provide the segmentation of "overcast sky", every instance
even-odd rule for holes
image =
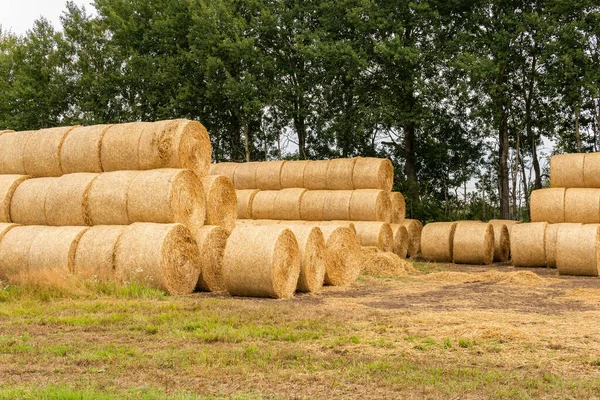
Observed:
[[[0,0],[0,24],[4,30],[9,30],[18,34],[22,34],[32,27],[34,21],[43,16],[52,22],[56,28],[60,28],[60,20],[59,18],[65,9],[67,0]],[[94,8],[90,5],[93,0],[73,0],[78,5],[85,5],[87,13],[90,13]]]

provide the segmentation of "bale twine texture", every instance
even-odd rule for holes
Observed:
[[[38,177],[60,177],[63,173],[61,163],[61,150],[67,134],[75,128],[73,127],[61,127],[57,128],[44,129],[32,132],[27,137],[23,151],[23,164],[27,175]]]
[[[454,237],[457,224],[456,222],[437,222],[435,223],[430,223],[424,226],[421,237],[421,250],[422,256],[425,260],[433,262],[439,262],[450,263],[453,259],[453,253]]]
[[[240,164],[232,162],[224,162],[222,163],[216,163],[210,165],[210,175],[221,175],[227,177],[233,184],[234,182],[235,171]]]
[[[302,188],[290,188],[277,191],[274,203],[274,212],[271,218],[278,220],[299,220],[301,217],[301,209],[302,199],[307,190]]]
[[[513,226],[511,236],[511,256],[512,264],[516,267],[546,267],[546,230],[548,225],[545,221],[536,223],[520,224]]]
[[[240,163],[236,169],[235,169],[233,182],[236,189],[240,190],[253,189],[257,189],[257,182],[256,180],[257,170],[260,164],[259,162],[248,162],[244,163]]]
[[[329,226],[344,227],[349,229],[355,233],[357,233],[356,226],[355,228],[355,223],[350,221],[341,221],[335,220],[337,221],[319,221],[321,222],[308,221],[304,223],[306,225],[322,227],[323,226]]]
[[[12,198],[18,186],[22,183],[30,178],[29,176],[21,175],[0,175],[0,223],[8,223],[12,222],[10,212],[10,207]]]
[[[96,173],[103,172],[101,158],[101,146],[104,135],[112,125],[95,125],[86,127],[76,127],[68,133],[62,145],[60,153],[60,163],[63,174],[67,174],[83,172]]]
[[[558,231],[565,226],[580,226],[583,224],[574,224],[562,223],[560,224],[548,224],[545,233],[546,260],[546,266],[550,268],[556,268],[557,248]]]
[[[283,166],[285,165],[286,161],[272,161],[268,162],[261,162],[258,166],[256,172],[256,188],[263,190],[279,190],[282,188],[280,178]]]
[[[330,220],[351,220],[351,203],[354,191],[348,190],[331,190],[327,192],[324,203],[323,214],[323,220],[327,221]]]
[[[46,196],[45,209],[47,224],[53,226],[82,226],[91,225],[88,203],[90,190],[94,180],[100,175],[93,173],[77,173],[65,175],[59,178],[54,178],[56,183],[52,184]]]
[[[391,223],[400,224],[404,221],[406,212],[406,205],[404,196],[398,192],[392,192],[389,194],[391,205]]]
[[[275,202],[279,191],[259,191],[254,197],[252,204],[252,219],[274,219],[275,209]]]
[[[355,221],[354,224],[361,246],[366,247],[375,247],[384,252],[392,252],[394,248],[394,235],[392,230],[390,224],[382,222],[375,222]]]
[[[584,187],[589,188],[600,188],[600,153],[596,152],[597,153],[591,153],[585,154],[584,161]]]
[[[115,253],[117,244],[126,227],[121,225],[114,225],[112,226],[95,226],[90,228],[81,236],[75,254],[73,272],[77,277],[85,281],[102,282],[115,281]]]
[[[229,232],[235,227],[235,222],[238,216],[238,212],[237,195],[234,187],[232,181],[224,176],[216,175],[209,175],[201,179],[205,200],[206,215],[204,223],[207,225],[221,226]]]
[[[250,189],[246,190],[236,190],[237,208],[237,215],[238,219],[252,219],[252,206],[254,198],[259,191],[258,189]]]
[[[564,225],[559,228],[558,233],[556,251],[556,264],[560,275],[594,276],[598,276],[600,260],[600,225],[596,224],[590,225]]]
[[[307,221],[324,221],[324,211],[325,203],[327,196],[329,192],[322,190],[310,190],[304,194],[302,198],[301,203],[300,219]]]
[[[576,188],[574,189],[567,189],[565,193],[565,199],[564,214],[566,223],[576,223],[591,224],[600,223],[600,189],[594,189]]]
[[[380,189],[389,192],[392,190],[394,179],[394,169],[390,159],[372,158],[357,158],[353,172],[353,183],[354,189]]]
[[[0,174],[13,174],[26,175],[26,172],[24,162],[24,154],[25,144],[27,140],[31,135],[36,135],[35,131],[26,131],[22,132],[7,132],[0,135]]]
[[[327,186],[329,190],[354,190],[353,177],[354,169],[357,159],[341,158],[343,159],[336,159],[330,160],[327,170]]]
[[[493,228],[490,224],[466,222],[459,222],[456,227],[454,236],[453,253],[453,260],[455,264],[489,265],[493,263],[494,253],[494,232]]]
[[[561,223],[565,222],[565,205],[566,189],[562,188],[552,188],[532,191],[530,205],[531,222]]]
[[[289,161],[284,164],[281,170],[280,181],[282,189],[289,188],[304,188],[304,177],[305,169],[309,162],[308,160],[303,160],[301,161]]]
[[[324,282],[327,285],[342,286],[347,286],[353,283],[357,278],[362,268],[361,257],[361,249],[360,242],[356,233],[349,228],[332,225],[323,225],[319,227],[323,233],[327,248],[326,271]]]
[[[326,260],[327,250],[325,240],[322,232],[320,228],[293,224],[286,225],[295,235],[298,243],[301,261],[301,269],[296,290],[299,292],[311,293],[319,291],[323,285],[326,271]]]
[[[580,188],[584,187],[584,165],[585,155],[580,153],[578,154],[570,154],[556,155],[551,157],[550,168],[550,184],[551,188]]]
[[[102,171],[109,172],[113,171],[134,170],[140,170],[139,148],[141,136],[144,129],[148,128],[153,124],[145,122],[134,122],[130,123],[120,124],[111,126],[104,134],[101,141],[101,157]]]
[[[129,189],[134,179],[142,172],[138,171],[117,171],[113,172],[100,174],[93,182],[88,195],[88,214],[92,225],[128,225],[131,223],[128,216],[128,208],[127,206]]]
[[[423,227],[422,223],[420,221],[413,219],[405,219],[405,221],[401,224],[407,229],[409,241],[407,256],[412,258],[417,257],[419,254],[420,249],[421,235]]]
[[[350,220],[357,221],[377,221],[391,223],[391,201],[388,193],[382,190],[364,189],[353,191],[350,206]]]
[[[401,224],[390,224],[394,237],[394,243],[393,252],[402,259],[406,259],[408,251],[409,243],[409,235],[406,227]]]
[[[216,226],[204,225],[196,235],[196,239],[200,252],[200,274],[196,286],[196,290],[203,291],[212,291],[210,292],[223,291],[226,289],[223,275],[223,259],[228,238],[230,231],[227,230],[220,226]]]
[[[320,160],[314,161],[310,160],[304,169],[303,187],[312,190],[326,190],[328,187],[327,177],[327,173],[330,162],[330,160]]]
[[[33,240],[29,249],[28,260],[28,268],[31,272],[40,271],[50,271],[57,272],[63,277],[73,273],[74,269],[76,250],[81,237],[89,229],[88,227],[66,226],[58,227],[40,227],[42,228]]]
[[[51,188],[56,183],[57,179],[48,177],[44,178],[29,179],[23,182],[17,187],[12,197],[11,204],[11,221],[17,223],[25,225],[49,225],[46,215],[46,200]]]

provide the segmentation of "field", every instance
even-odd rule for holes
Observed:
[[[200,294],[174,299],[143,287],[98,286],[94,294],[36,287],[8,287],[0,292],[0,398],[89,399],[129,398],[134,399],[260,399],[341,398],[345,399],[560,398],[600,398],[600,289],[597,278],[558,277],[553,269],[514,274],[514,267],[494,266],[500,273],[485,272],[490,268],[416,263],[422,274],[398,278],[362,276],[351,288],[327,288],[320,295],[301,295],[286,301],[230,297],[226,295]]]

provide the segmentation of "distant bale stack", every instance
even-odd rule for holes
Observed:
[[[252,219],[252,206],[254,198],[259,191],[258,189],[249,189],[247,190],[236,190],[237,208],[237,213],[238,219]]]
[[[353,191],[350,206],[350,212],[349,219],[353,221],[377,221],[391,223],[391,201],[387,192],[382,190],[364,189]]]
[[[238,190],[257,189],[257,182],[256,178],[257,174],[257,170],[260,164],[259,162],[247,162],[245,163],[240,163],[235,169],[234,174],[234,178],[233,182],[236,189]]]
[[[420,221],[413,219],[404,219],[406,220],[401,224],[407,229],[409,242],[408,249],[408,253],[407,253],[410,258],[414,258],[418,256],[420,249],[421,235],[423,227],[422,223]]]
[[[585,154],[580,153],[576,154],[570,154],[556,155],[551,157],[550,168],[550,186],[553,188],[581,188],[585,187],[584,178],[584,166]]]
[[[97,226],[89,228],[81,237],[77,246],[74,258],[73,274],[84,281],[103,282],[115,281],[115,252],[117,244],[127,226],[114,225],[112,226]]]
[[[592,153],[585,154],[584,163],[584,187],[589,188],[596,188],[600,189],[600,152]]]
[[[531,195],[530,207],[531,221],[535,222],[561,223],[565,222],[565,199],[566,189],[562,188],[553,188],[549,189],[534,190]]]
[[[14,193],[19,185],[30,178],[30,177],[23,175],[0,175],[0,223],[8,223],[12,222],[10,211],[11,201]]]
[[[354,189],[379,189],[389,192],[392,190],[394,179],[394,169],[390,159],[374,158],[359,158],[356,159],[353,171],[353,181]]]
[[[327,251],[327,265],[324,283],[328,285],[341,286],[347,286],[353,283],[357,278],[361,270],[361,249],[360,242],[356,233],[349,228],[332,225],[324,225],[319,228],[322,230],[326,243]]]
[[[127,205],[129,188],[134,180],[142,171],[117,171],[113,172],[100,174],[93,182],[88,195],[88,214],[90,218],[91,225],[129,225],[131,222],[128,215],[128,209]]]
[[[392,230],[390,224],[382,222],[375,222],[357,221],[352,223],[354,224],[361,246],[366,247],[375,247],[384,252],[392,252],[394,248],[394,235]]]
[[[11,221],[17,223],[25,225],[48,225],[48,221],[46,217],[46,202],[47,196],[53,184],[56,182],[57,178],[37,178],[27,180],[21,183],[16,189],[11,200]]]
[[[235,185],[234,180],[235,172],[238,167],[241,163],[229,162],[219,163],[211,164],[210,169],[210,175],[221,175],[226,177]]]
[[[35,177],[59,177],[64,173],[61,164],[61,150],[66,137],[75,127],[59,127],[34,131],[28,134],[23,149],[23,164],[26,174]]]
[[[35,134],[35,131],[25,131],[23,132],[6,132],[0,135],[0,156],[0,174],[11,174],[26,175],[26,173],[23,156],[26,142],[29,137]]]
[[[93,173],[75,173],[56,178],[54,184],[51,185],[46,196],[45,207],[46,221],[48,225],[55,226],[82,226],[91,225],[88,203],[90,190],[94,180],[100,175]]]
[[[330,190],[353,190],[354,188],[353,177],[354,169],[357,159],[343,158],[341,159],[332,159],[329,163],[327,169],[327,188]]]
[[[390,224],[394,237],[394,243],[393,252],[402,259],[406,259],[408,251],[409,243],[409,236],[406,227],[400,224]]]
[[[210,175],[202,178],[202,185],[205,198],[206,211],[206,215],[204,223],[207,225],[222,226],[229,232],[235,227],[235,222],[238,216],[237,194],[231,181],[224,176],[214,175]]]
[[[76,127],[67,134],[60,151],[60,163],[63,174],[79,173],[83,172],[98,173],[103,172],[101,158],[101,148],[104,135],[112,125],[94,125],[96,126]]]
[[[456,227],[453,246],[453,260],[455,264],[489,265],[493,263],[494,253],[494,231],[492,225],[483,223],[459,222]]]
[[[223,275],[223,259],[227,242],[229,235],[229,231],[219,226],[210,226],[206,225],[195,235],[200,253],[200,273],[196,287],[196,290],[203,291],[223,291],[226,289]]]
[[[546,229],[548,225],[545,221],[536,223],[521,224],[513,226],[511,236],[511,254],[512,262],[515,267],[546,267]]]
[[[228,241],[223,261],[225,286],[230,294],[240,296],[286,298],[292,297],[296,289],[301,267],[301,260],[297,241],[292,231],[284,227],[274,226],[251,226],[247,227],[235,227]]]
[[[291,188],[304,188],[304,176],[306,167],[310,161],[306,160],[301,161],[289,161],[285,163],[282,167],[281,172],[280,181],[282,189]]]
[[[552,268],[556,268],[558,231],[563,227],[568,226],[580,226],[583,224],[571,224],[563,223],[561,224],[548,224],[545,233],[546,262],[547,267]]]
[[[303,187],[312,190],[326,190],[329,186],[327,181],[328,175],[327,176],[328,169],[330,162],[329,160],[322,160],[312,161],[312,160],[305,166],[304,170]]]
[[[281,175],[282,169],[286,161],[273,161],[269,162],[260,162],[256,170],[256,188],[263,190],[281,190],[282,188],[280,179]]]
[[[595,189],[576,188],[572,189],[567,189],[565,193],[565,203],[564,207],[565,223],[574,223],[593,224],[600,223],[600,189]]]
[[[406,205],[404,196],[398,192],[390,192],[391,210],[391,223],[396,224],[400,224],[404,221],[406,212]]]
[[[326,243],[322,232],[320,228],[310,226],[296,225],[285,225],[295,234],[299,247],[301,262],[301,268],[297,286],[297,291],[310,293],[319,291],[323,285],[327,266],[326,262],[327,252]]]
[[[510,237],[508,225],[504,222],[496,220],[497,221],[490,221],[489,224],[493,227],[494,233],[494,261],[499,262],[507,262],[509,258],[510,250]]]
[[[433,262],[441,262],[448,263],[452,262],[453,258],[454,237],[457,225],[457,222],[437,222],[435,223],[430,223],[424,226],[421,236],[421,250],[422,256],[425,260]]]
[[[558,231],[556,254],[556,263],[560,275],[599,276],[600,251],[600,225],[595,224],[591,225],[572,225],[562,225]]]

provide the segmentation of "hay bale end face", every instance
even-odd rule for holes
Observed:
[[[457,224],[456,222],[438,222],[434,223],[430,223],[424,226],[421,236],[421,252],[424,259],[433,262],[441,262],[448,263],[452,262],[453,256],[454,237]]]
[[[295,234],[299,247],[301,262],[301,268],[297,288],[297,292],[303,292],[310,293],[319,291],[323,285],[327,266],[326,261],[327,250],[325,240],[322,232],[320,228],[309,226],[292,224],[286,226]]]
[[[58,128],[43,129],[29,134],[25,143],[23,151],[23,164],[27,174],[36,177],[60,177],[63,173],[61,162],[61,150],[66,137],[75,127],[62,127]]]
[[[453,254],[453,260],[455,264],[489,265],[493,263],[494,253],[494,231],[492,225],[478,222],[458,222],[454,235]]]
[[[257,179],[256,181],[257,170],[260,164],[259,162],[248,162],[244,163],[240,163],[235,170],[234,175],[234,185],[236,189],[241,190],[253,189],[257,189]]]
[[[223,260],[225,249],[229,235],[229,231],[219,226],[214,226],[204,225],[196,235],[196,239],[200,252],[200,273],[196,287],[196,290],[203,291],[212,291],[210,292],[222,291],[226,290],[223,273]]]
[[[591,225],[581,225],[572,224],[561,226],[558,231],[556,251],[556,264],[560,275],[595,276],[599,276],[600,254],[600,225],[595,224]]]
[[[263,190],[278,190],[282,189],[281,181],[280,179],[282,170],[284,165],[285,165],[286,161],[272,161],[268,162],[261,162],[258,166],[256,172],[256,188]]]
[[[350,206],[350,220],[357,221],[377,221],[391,223],[391,201],[388,193],[382,190],[362,189],[353,191]]]
[[[406,227],[400,224],[390,224],[394,237],[394,243],[393,252],[402,259],[406,259],[408,251],[409,241],[409,236]]]
[[[577,154],[570,154],[556,155],[551,157],[550,168],[550,184],[551,188],[584,188],[584,168],[585,154],[579,153]]]
[[[398,192],[393,192],[389,193],[391,205],[391,223],[396,224],[400,224],[404,221],[406,212],[406,205],[404,196]]]
[[[566,189],[562,188],[552,188],[548,189],[534,190],[531,195],[530,207],[531,221],[536,222],[561,223],[565,222],[565,199]]]
[[[420,248],[421,237],[423,226],[420,221],[412,219],[404,219],[406,220],[401,224],[407,229],[409,242],[407,255],[412,258],[419,256]]]
[[[316,161],[310,160],[304,169],[304,174],[303,183],[302,187],[306,188],[310,190],[326,190],[328,187],[327,177],[327,173],[330,162],[330,160],[318,160]]]
[[[25,225],[48,225],[48,221],[46,215],[46,202],[47,196],[52,186],[57,180],[57,178],[44,178],[29,179],[23,182],[16,188],[11,200],[11,220],[13,222]]]
[[[238,216],[237,194],[231,181],[224,176],[216,175],[209,175],[201,179],[205,200],[206,214],[205,225],[222,226],[229,232],[235,227],[235,222]]]
[[[354,167],[356,163],[357,159],[341,158],[343,159],[334,159],[330,160],[327,170],[327,188],[330,190],[354,190],[353,177]]]
[[[556,268],[557,264],[556,260],[557,258],[557,246],[558,232],[561,227],[570,226],[582,226],[582,224],[573,224],[563,223],[561,224],[548,224],[545,233],[546,262],[547,267],[552,268]]]
[[[252,219],[252,206],[254,198],[259,191],[258,189],[249,189],[247,190],[236,190],[237,208],[237,213],[238,219]]]
[[[289,161],[284,164],[281,171],[280,181],[282,189],[291,188],[304,188],[304,177],[305,169],[309,162],[307,159],[302,161]]]
[[[22,175],[0,175],[0,223],[8,223],[12,222],[10,213],[11,201],[14,193],[19,185],[30,178],[30,177]]]
[[[138,171],[117,171],[113,172],[100,174],[93,182],[90,189],[88,197],[88,214],[92,225],[130,225],[127,206],[129,189],[133,181],[142,172]]]
[[[511,254],[512,264],[516,267],[546,267],[546,229],[548,225],[545,221],[536,223],[520,224],[513,226],[511,234]]]
[[[67,174],[83,172],[96,173],[103,172],[101,160],[101,145],[103,136],[112,125],[96,125],[85,127],[76,127],[68,133],[62,145],[60,153],[60,163],[63,174]]]
[[[361,261],[361,249],[360,242],[356,233],[347,227],[342,227],[334,225],[321,225],[320,228],[323,233],[327,249],[327,267],[324,282],[327,285],[342,286],[347,286],[353,283],[359,275],[362,268]]]
[[[126,228],[126,226],[115,225],[113,226],[97,226],[89,228],[80,238],[75,253],[73,271],[74,275],[85,281],[102,282],[115,281],[115,256],[116,246],[121,236]]]
[[[565,197],[564,214],[566,223],[572,223],[593,224],[600,223],[600,189],[594,189],[576,188],[574,189],[567,189],[565,193]]]
[[[375,247],[384,252],[392,252],[394,248],[394,235],[392,230],[390,224],[382,222],[375,222],[355,221],[354,224],[361,246],[366,247]]]
[[[93,173],[75,173],[56,178],[56,182],[51,186],[46,196],[45,209],[46,217],[48,225],[55,226],[82,226],[91,225],[88,203],[90,190],[94,180],[100,175]]]
[[[394,169],[390,159],[372,158],[357,158],[353,171],[353,183],[354,189],[380,189],[388,192],[392,191],[394,179]]]

